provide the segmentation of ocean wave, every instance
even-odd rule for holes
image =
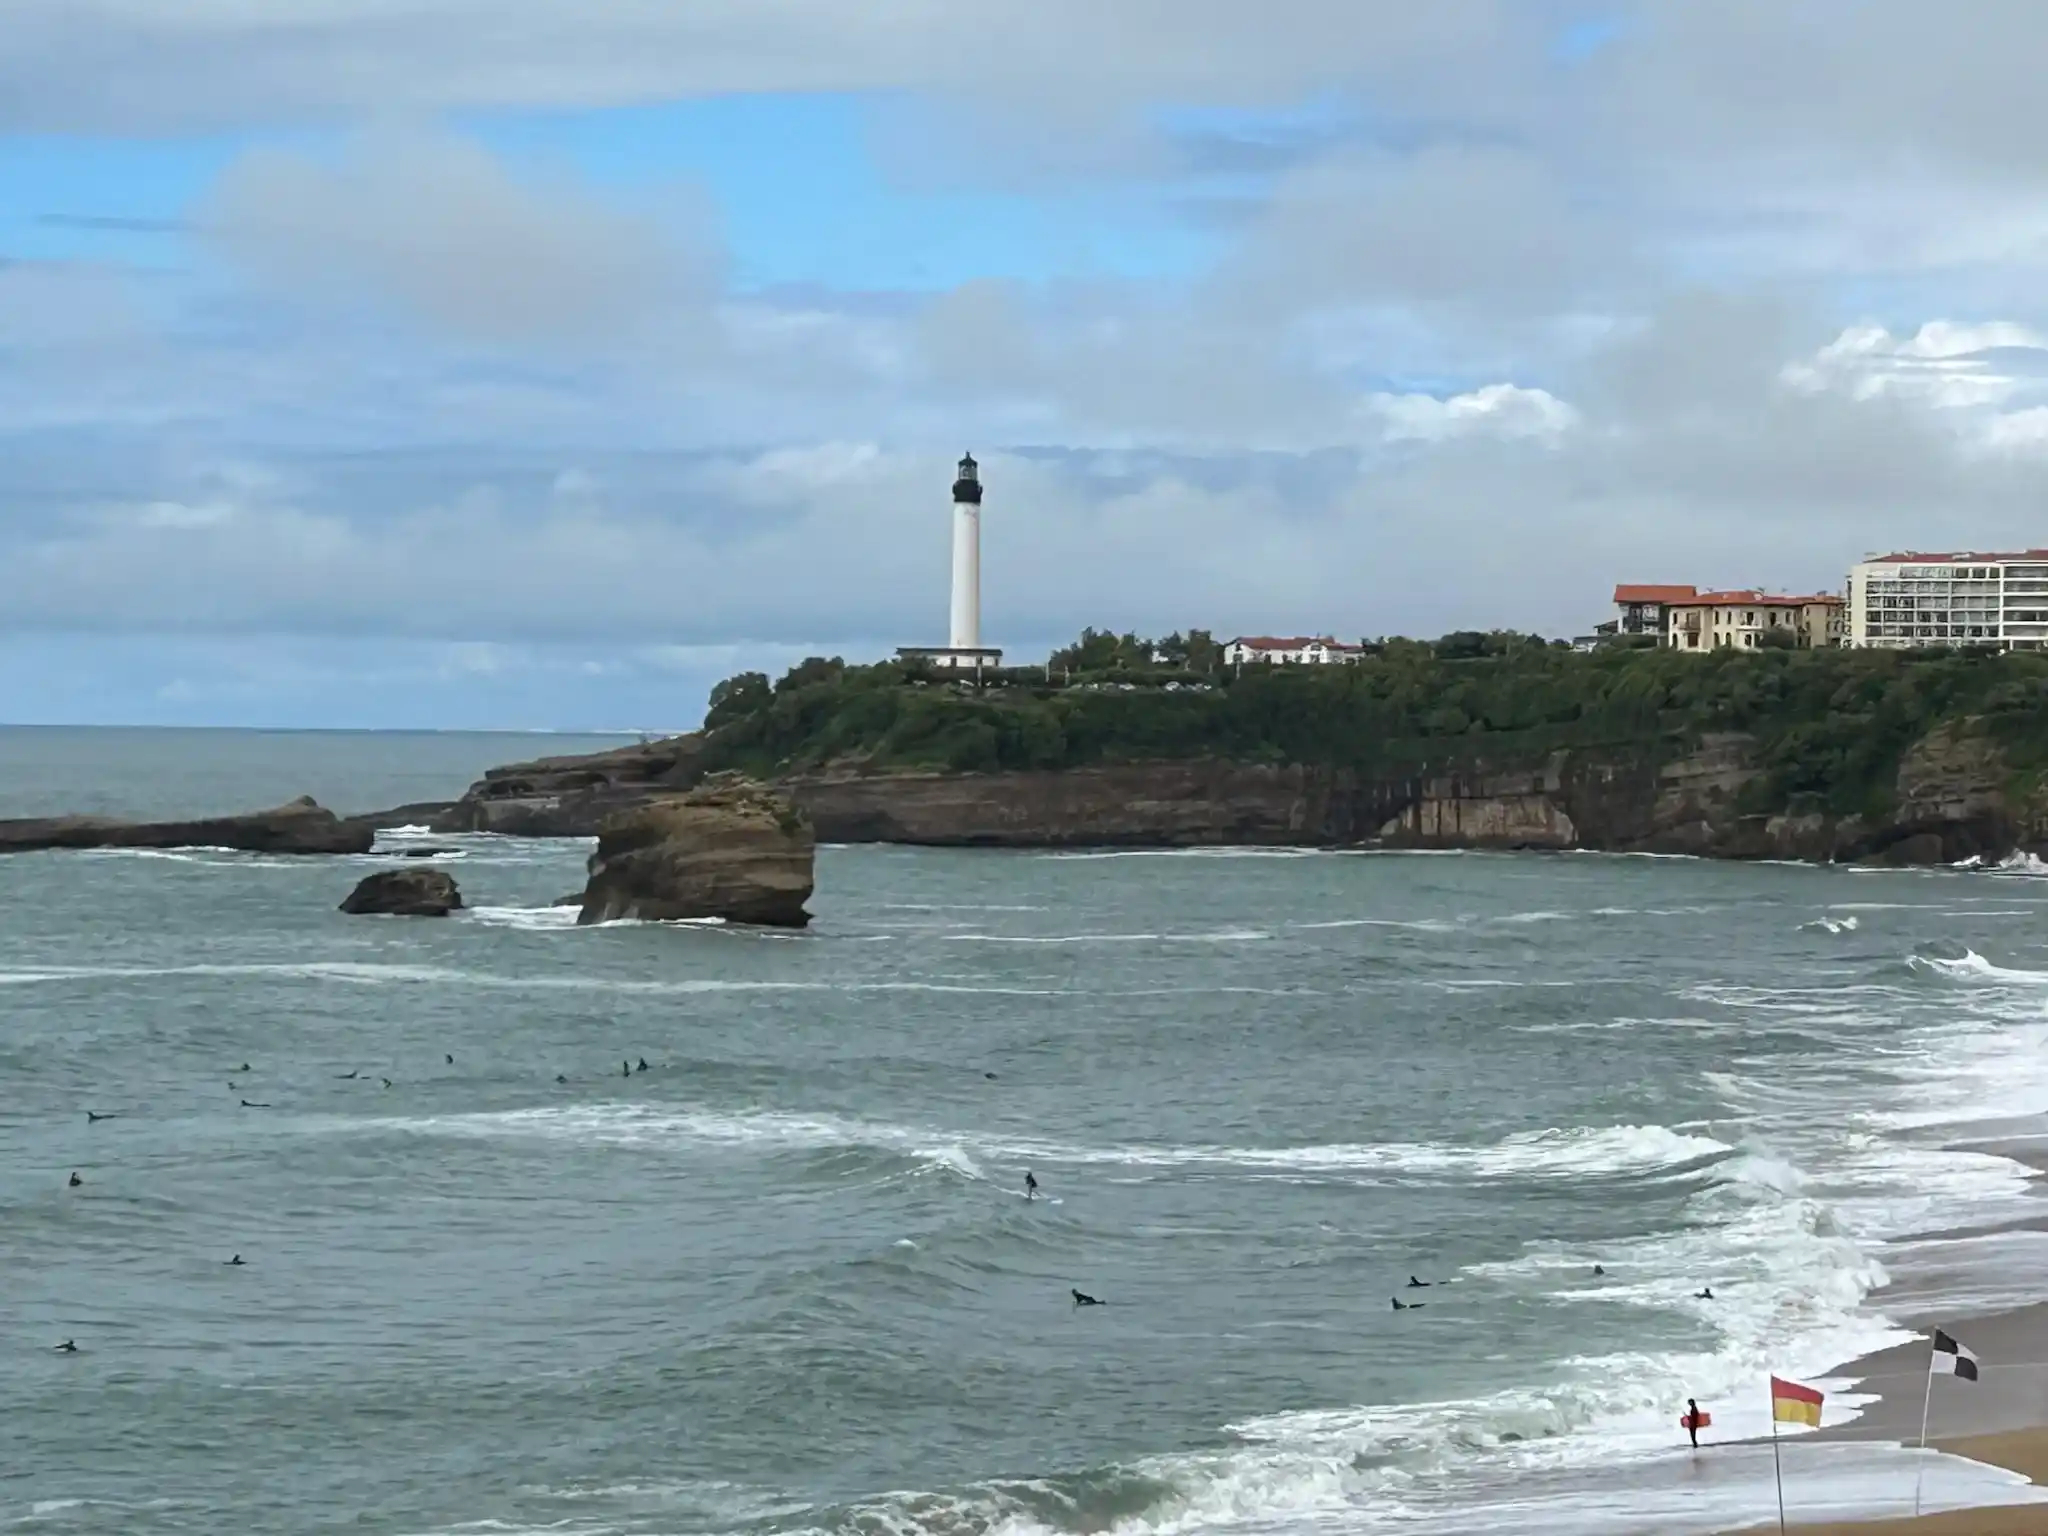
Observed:
[[[1511,1385],[1483,1396],[1284,1412],[1239,1420],[1222,1426],[1231,1443],[1217,1450],[1160,1455],[1053,1477],[992,1481],[953,1491],[892,1493],[816,1513],[799,1536],[1186,1536],[1215,1531],[1416,1530],[1453,1517],[1470,1530],[1475,1512],[1498,1500],[1500,1530],[1527,1530],[1528,1499],[1540,1495],[1565,1506],[1546,1530],[1582,1533],[1636,1527],[1607,1490],[1581,1483],[1530,1487],[1531,1476],[1598,1468],[1604,1476],[1674,1457],[1672,1417],[1688,1396],[1713,1405],[1721,1439],[1768,1433],[1766,1381],[1775,1370],[1816,1382],[1829,1392],[1832,1417],[1869,1401],[1826,1372],[1833,1360],[1903,1340],[1900,1331],[1843,1319],[1789,1341],[1782,1335],[1714,1350],[1579,1355],[1563,1361],[1541,1382]],[[1701,1488],[1685,1488],[1687,1510],[1703,1529],[1740,1522],[1743,1502],[1769,1490],[1766,1459],[1761,1486],[1735,1475],[1727,1506],[1703,1510]]]
[[[580,908],[573,906],[550,906],[537,907],[514,907],[478,906],[465,908],[457,915],[463,920],[485,926],[510,928],[525,931],[555,931],[576,929]]]
[[[1912,969],[1954,979],[1986,981],[2013,985],[2048,986],[2048,972],[2015,969],[1996,965],[1973,950],[1967,950],[1962,957],[1948,958],[1915,954],[1909,957],[1907,963]]]
[[[308,961],[304,962],[200,963],[175,966],[49,966],[0,969],[0,985],[64,984],[186,977],[246,977],[296,981],[340,982],[366,986],[452,985],[491,990],[580,991],[660,996],[726,992],[907,992],[1028,997],[1068,995],[1072,989],[909,981],[854,982],[693,978],[653,980],[562,975],[518,976],[420,964],[381,962]]]
[[[1301,847],[1254,847],[1216,846],[1210,847],[1060,851],[1042,853],[1034,856],[1042,859],[1070,861],[1092,861],[1135,858],[1284,859],[1324,857],[1337,850]]]
[[[1824,916],[1799,924],[1799,931],[1821,931],[1836,935],[1857,930],[1859,926],[1859,919],[1854,913],[1840,917]]]
[[[1142,1169],[1234,1169],[1248,1174],[1291,1173],[1330,1175],[1389,1174],[1537,1180],[1639,1175],[1710,1162],[1734,1150],[1719,1139],[1652,1126],[1629,1125],[1520,1132],[1492,1144],[1404,1143],[1334,1143],[1287,1147],[1243,1147],[1196,1145],[1082,1144],[789,1112],[686,1110],[634,1105],[579,1105],[415,1118],[318,1121],[319,1129],[399,1131],[433,1135],[531,1137],[658,1149],[703,1146],[781,1150],[876,1150],[939,1163],[972,1178],[985,1178],[989,1167],[1118,1167]]]
[[[1087,945],[1155,942],[1160,943],[1228,943],[1265,941],[1273,936],[1268,932],[1244,929],[1230,929],[1211,932],[1183,933],[1110,933],[1063,935],[1004,935],[980,933],[947,934],[943,942],[967,942],[1024,945]]]

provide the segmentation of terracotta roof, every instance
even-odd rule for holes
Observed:
[[[1840,596],[1832,594],[1791,595],[1762,593],[1752,589],[1701,593],[1676,606],[1739,606],[1794,607],[1816,604],[1840,605],[1844,601]]]
[[[1696,596],[1696,588],[1689,585],[1619,584],[1615,587],[1613,601],[1617,604],[1662,603],[1668,604],[1691,599]]]
[[[2034,549],[2015,552],[1951,552],[1937,553],[1903,552],[1870,557],[1864,564],[1909,564],[1966,563],[2027,560],[2032,561],[2048,561],[2048,550]]]
[[[1358,651],[1364,648],[1359,645],[1348,644],[1326,637],[1251,637],[1235,637],[1225,645],[1240,645],[1257,650],[1297,650],[1317,645],[1340,651]]]

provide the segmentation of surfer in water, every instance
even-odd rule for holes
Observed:
[[[1710,1286],[1704,1287],[1701,1292],[1695,1294],[1694,1299],[1712,1300],[1715,1299]]]
[[[1418,1310],[1424,1307],[1427,1303],[1404,1303],[1397,1297],[1392,1298],[1393,1311],[1407,1310]]]
[[[68,1183],[68,1187],[73,1188],[81,1187],[84,1181],[78,1172],[74,1170],[69,1174]]]
[[[1024,1184],[1027,1201],[1035,1199],[1039,1187],[1033,1172],[1027,1170]]]
[[[1074,1288],[1071,1292],[1076,1307],[1099,1306],[1106,1305],[1101,1300],[1078,1290]]]
[[[1417,1288],[1427,1288],[1433,1283],[1424,1281],[1411,1274],[1408,1284],[1408,1288],[1412,1289]]]

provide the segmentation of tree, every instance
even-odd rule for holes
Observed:
[[[843,658],[810,657],[789,670],[775,685],[774,692],[779,695],[814,684],[836,682],[844,675],[847,668]]]
[[[1132,669],[1149,666],[1152,644],[1132,633],[1119,636],[1110,631],[1097,631],[1091,627],[1084,630],[1079,640],[1052,653],[1048,663],[1052,668],[1077,673]]]
[[[765,673],[749,671],[721,681],[712,688],[703,727],[708,731],[762,712],[772,703],[774,694]]]

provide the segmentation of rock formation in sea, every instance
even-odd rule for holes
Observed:
[[[752,925],[803,928],[810,920],[804,904],[813,890],[814,836],[809,821],[784,798],[761,785],[731,775],[718,775],[689,792],[655,799],[613,815],[601,828],[577,922],[587,924],[626,918],[662,921],[711,918]]]
[[[445,870],[429,867],[409,867],[376,872],[363,879],[340,905],[339,911],[353,915],[446,916],[464,905],[455,881]]]
[[[548,758],[491,769],[458,800],[431,819],[433,832],[489,832],[525,836],[594,836],[612,813],[637,806],[654,797],[689,789],[703,776],[697,765],[701,737],[695,733],[595,754]]]
[[[344,820],[306,796],[274,809],[238,815],[169,822],[135,822],[92,816],[0,820],[0,853],[55,849],[212,847],[263,853],[305,855],[366,853],[373,846],[374,830],[363,823]]]

